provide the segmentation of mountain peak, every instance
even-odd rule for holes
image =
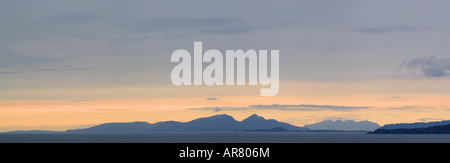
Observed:
[[[225,114],[218,114],[210,117],[228,117],[226,118],[232,117],[232,116]]]
[[[234,122],[236,121],[232,116],[225,114],[218,114],[216,115],[212,115],[214,116],[200,118],[190,121],[191,122],[198,122],[202,121],[200,122],[207,121],[217,121],[215,120],[224,121]]]
[[[247,118],[243,120],[243,122],[246,121],[254,121],[263,120],[267,120],[265,118],[256,114],[254,114],[252,115]]]
[[[199,118],[200,119],[217,119],[228,120],[235,121],[234,117],[231,116],[226,114],[217,114],[209,117]]]

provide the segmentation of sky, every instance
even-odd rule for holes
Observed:
[[[253,114],[301,126],[329,119],[367,120],[381,124],[450,120],[450,16],[450,2],[438,0],[361,1],[357,0],[278,1],[258,0],[241,1],[233,0],[223,1],[197,0],[193,1],[103,0],[71,0],[67,1],[49,0],[6,0],[0,3],[0,131],[23,129],[42,129],[61,130],[110,122],[148,121],[152,123],[166,120],[186,121],[217,114],[230,114],[239,121]],[[169,75],[176,64],[170,61],[172,53],[179,48],[192,52],[196,41],[203,42],[203,49],[232,50],[280,50],[280,90],[276,96],[266,97],[259,96],[260,86],[174,86]]]

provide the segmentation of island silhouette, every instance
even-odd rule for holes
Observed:
[[[231,115],[221,114],[209,117],[199,118],[188,122],[166,121],[154,123],[142,122],[132,122],[110,123],[106,123],[83,129],[67,130],[66,133],[131,133],[154,132],[219,132],[261,130],[268,130],[276,128],[283,128],[283,130],[292,131],[306,131],[311,130],[308,128],[295,126],[288,123],[282,122],[272,119],[266,119],[256,114],[254,114],[241,121],[235,120]]]

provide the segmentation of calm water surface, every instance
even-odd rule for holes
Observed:
[[[56,133],[0,133],[0,142],[5,143],[11,142],[28,143],[450,143],[450,134],[416,134],[412,135],[406,134],[366,134],[363,132],[279,132],[220,132],[216,133],[130,133],[102,134]]]

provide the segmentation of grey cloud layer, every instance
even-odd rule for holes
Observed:
[[[404,70],[418,70],[423,75],[429,77],[448,76],[448,62],[450,47],[445,43],[450,42],[450,24],[448,20],[450,1],[423,1],[417,0],[381,1],[357,1],[353,0],[331,1],[309,1],[287,0],[282,3],[267,0],[231,1],[212,1],[206,0],[194,1],[154,1],[132,0],[128,1],[110,0],[70,0],[65,1],[43,0],[39,1],[0,1],[0,75],[17,72],[88,70],[97,69],[88,73],[53,73],[58,77],[62,76],[80,80],[102,76],[108,83],[91,80],[90,84],[94,86],[112,83],[119,85],[137,82],[156,84],[170,84],[170,72],[173,66],[170,62],[170,54],[177,49],[191,49],[193,41],[203,41],[206,47],[220,50],[237,49],[280,49],[280,81],[336,81],[375,80],[395,77],[399,66],[405,59],[428,55],[435,55],[441,58],[420,58],[404,63]],[[8,88],[23,87],[19,82],[11,82]],[[27,82],[29,78],[17,76],[14,80]],[[68,81],[67,85],[78,86],[79,82]],[[124,74],[128,77],[116,78]]]

